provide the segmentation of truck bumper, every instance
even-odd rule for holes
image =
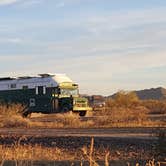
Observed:
[[[73,107],[73,111],[91,111],[94,110],[90,107]]]

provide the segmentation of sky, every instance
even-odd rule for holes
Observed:
[[[66,73],[75,82],[79,84],[80,88],[80,93],[85,94],[94,94],[109,95],[120,90],[135,90],[159,87],[166,87],[166,0],[72,0],[0,0],[0,77],[13,76],[35,75],[41,73]]]

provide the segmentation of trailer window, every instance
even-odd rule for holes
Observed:
[[[61,94],[64,95],[78,95],[78,89],[61,89]]]
[[[46,86],[43,86],[43,94],[46,94]]]
[[[10,87],[11,88],[13,89],[16,88],[16,84],[11,84]]]
[[[38,87],[36,87],[35,90],[36,95],[40,94],[39,93]]]
[[[22,86],[22,89],[26,90],[27,88],[28,90],[28,86]]]

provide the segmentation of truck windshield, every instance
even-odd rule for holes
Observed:
[[[68,96],[73,95],[71,96],[75,95],[74,96],[77,95],[78,95],[78,89],[61,89],[61,94],[64,95],[70,95]]]

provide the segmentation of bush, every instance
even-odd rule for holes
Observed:
[[[121,91],[117,93],[112,99],[108,99],[106,103],[107,106],[110,107],[119,107],[128,108],[132,108],[139,105],[140,103],[140,102],[136,94],[134,93],[136,92],[129,92]]]
[[[151,111],[148,113],[155,114],[166,114],[166,101],[152,100],[144,100],[146,101],[142,101],[142,105],[149,109]]]
[[[78,114],[70,112],[68,113],[61,113],[57,114],[55,118],[57,119],[57,128],[58,126],[62,127],[66,128],[64,127],[70,128],[68,127],[77,128],[84,128],[89,127],[94,125],[93,121],[91,120],[85,121],[81,121],[81,120]]]
[[[9,117],[13,115],[21,115],[21,112],[24,108],[25,107],[20,104],[12,104],[10,105],[0,105],[0,116],[9,116]]]
[[[19,115],[15,115],[11,117],[3,117],[1,121],[0,122],[0,127],[4,127],[8,128],[15,127],[29,127],[30,125],[30,121],[27,119],[26,119]]]
[[[0,127],[29,127],[30,123],[31,122],[27,119],[23,118],[20,112],[21,112],[22,109],[23,111],[23,106],[19,104],[14,104],[9,106],[7,105],[0,105]]]

